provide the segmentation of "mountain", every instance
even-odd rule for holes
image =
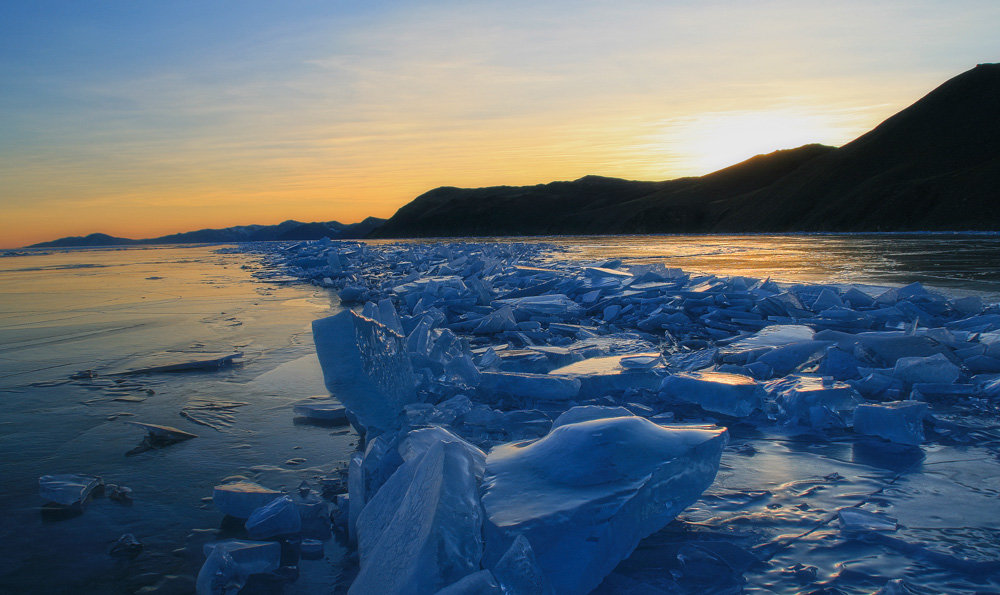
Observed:
[[[75,247],[98,246],[171,244],[202,243],[235,243],[239,242],[311,240],[327,237],[333,239],[358,239],[366,237],[371,231],[383,223],[384,219],[370,217],[358,223],[344,224],[335,221],[306,223],[291,220],[275,225],[258,225],[238,226],[220,229],[207,229],[168,235],[156,238],[137,240],[115,237],[99,233],[91,234],[85,237],[68,237],[49,242],[35,244],[29,247]]]
[[[83,247],[106,246],[138,244],[140,240],[116,237],[101,233],[95,233],[85,236],[76,236],[66,237],[52,241],[33,245],[27,247]]]
[[[637,233],[829,231],[988,230],[1000,230],[1000,64],[982,64],[950,80],[866,134],[840,148],[812,145],[760,155],[711,174],[662,182],[641,182],[589,176],[577,180],[524,187],[505,186],[479,189],[437,188],[414,199],[373,232],[373,237],[405,237]]]

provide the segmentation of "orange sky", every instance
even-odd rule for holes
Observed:
[[[440,185],[468,186],[532,184],[593,174],[639,179],[662,179],[706,173],[759,153],[817,141],[840,146],[958,73],[997,56],[1000,6],[993,2],[921,3],[842,3],[834,7],[809,2],[719,3],[638,2],[606,3],[373,3],[365,6],[244,3],[244,14],[185,2],[87,12],[64,2],[39,3],[60,12],[17,6],[0,25],[0,81],[0,117],[0,248],[95,232],[138,238],[203,228],[295,220],[355,222],[369,215],[387,217],[420,193]]]

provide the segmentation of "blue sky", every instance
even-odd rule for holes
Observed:
[[[387,216],[421,192],[438,185],[526,184],[598,174],[650,180],[701,174],[762,152],[814,142],[842,145],[975,63],[1000,60],[1000,2],[872,2],[841,2],[397,2],[6,2],[0,5],[0,233],[6,246],[96,231],[139,238],[207,226],[276,222],[287,218],[353,221],[368,215]]]

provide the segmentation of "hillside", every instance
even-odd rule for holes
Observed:
[[[813,144],[760,156],[707,175],[660,182],[641,182],[589,176],[577,180],[523,187],[506,186],[474,189],[443,187],[432,190],[411,201],[373,233],[373,237],[415,237],[627,233],[963,230],[1000,230],[1000,64],[982,64],[950,80],[856,140],[839,148]]]

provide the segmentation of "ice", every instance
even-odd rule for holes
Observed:
[[[240,481],[232,483],[216,486],[213,491],[213,502],[220,511],[231,516],[242,519],[248,519],[255,510],[268,504],[273,500],[281,496],[280,492],[266,488],[255,483],[246,481]]]
[[[755,524],[747,543],[767,539],[777,517],[789,520],[788,535],[830,521],[828,511],[860,502],[867,507],[895,499],[887,492],[869,496],[883,481],[882,467],[896,472],[955,444],[989,448],[989,438],[950,420],[970,410],[986,413],[1000,394],[1000,314],[980,299],[947,299],[916,285],[886,290],[811,284],[787,285],[768,280],[691,274],[657,265],[631,265],[615,260],[578,265],[547,246],[504,243],[354,245],[334,249],[328,244],[299,243],[286,257],[289,273],[341,291],[344,297],[365,303],[360,315],[347,312],[316,323],[314,333],[327,387],[362,434],[347,473],[348,495],[338,494],[335,518],[358,540],[361,571],[351,592],[587,592],[649,532],[655,531],[695,500],[716,475],[723,430],[671,427],[666,424],[718,416],[739,426],[742,443],[727,463],[726,484],[613,573],[600,592],[702,591],[742,584],[743,562],[768,549],[729,544],[731,524],[727,490],[763,495],[735,515]],[[852,507],[838,515],[847,533],[872,537],[870,512]],[[306,536],[306,513],[321,518],[315,495],[306,488],[307,498],[292,492]],[[787,446],[781,437],[802,433],[795,448],[788,466],[763,464]],[[778,555],[777,568],[810,548],[796,547]],[[927,451],[921,451],[924,418],[934,423]],[[781,585],[780,590],[815,590],[820,584]],[[765,474],[749,475],[741,469],[758,452],[750,467]],[[700,435],[690,443],[661,436]],[[814,461],[825,467],[819,479],[811,477]],[[644,562],[656,568],[654,578],[638,569]],[[794,576],[818,578],[803,565]],[[476,529],[476,515],[487,517],[482,533]],[[735,488],[734,476],[752,484]]]
[[[486,455],[478,448],[470,444],[460,437],[439,426],[432,427],[415,430],[408,433],[405,438],[400,441],[398,448],[399,454],[405,462],[421,458],[430,448],[439,443],[454,443],[466,450],[475,478],[482,479],[484,472]]]
[[[250,575],[272,572],[280,566],[281,546],[278,542],[266,542],[232,539],[224,541],[204,545],[204,553],[207,558],[197,576],[196,589],[197,595],[234,595],[240,591]]]
[[[48,502],[67,507],[85,503],[89,495],[103,483],[100,477],[87,475],[65,474],[45,475],[39,478],[39,496]]]
[[[543,295],[501,299],[496,302],[511,306],[515,312],[526,317],[535,316],[552,316],[562,318],[576,318],[583,314],[584,310],[581,306],[563,294],[547,294]]]
[[[497,393],[536,399],[562,401],[573,399],[580,393],[581,379],[572,377],[547,374],[513,373],[503,372],[482,372],[479,388],[489,393]]]
[[[297,490],[293,491],[289,496],[294,504],[301,523],[301,533],[303,537],[322,539],[328,539],[331,534],[330,511],[326,500],[317,492],[309,487],[309,484],[303,481]]]
[[[279,536],[299,533],[302,527],[301,520],[296,506],[288,496],[282,496],[255,510],[247,519],[245,524],[249,537],[256,540],[266,539]]]
[[[705,410],[734,417],[744,417],[761,407],[762,401],[766,393],[762,387],[752,378],[743,375],[718,372],[683,372],[663,378],[660,390],[664,396],[683,401],[695,403]]]
[[[146,430],[147,434],[139,445],[126,453],[127,456],[138,454],[156,448],[160,448],[197,437],[197,435],[169,426],[130,421],[125,421],[127,423]]]
[[[916,401],[898,401],[878,404],[861,404],[854,410],[854,429],[857,433],[875,436],[897,443],[911,445],[918,445],[924,440],[923,421],[929,411],[929,407],[927,403]]]
[[[886,515],[865,510],[860,508],[853,507],[839,510],[838,515],[842,531],[849,533],[857,532],[878,531],[892,532],[897,530],[897,524],[896,520]]]
[[[111,556],[123,558],[135,558],[140,554],[143,548],[143,544],[131,533],[126,533],[119,537],[109,550]]]
[[[714,479],[726,437],[726,430],[706,427],[664,427],[638,417],[616,417],[559,426],[539,441],[498,446],[488,454],[482,499],[486,515],[487,564],[496,564],[520,534],[531,544],[538,566],[556,593],[585,593],[597,586],[619,561],[628,556],[642,538],[658,530],[698,498]]]
[[[303,539],[300,546],[300,552],[303,559],[314,560],[322,559],[324,554],[324,546],[323,541],[316,539]]]
[[[784,416],[787,421],[820,429],[831,428],[843,428],[849,426],[852,413],[863,400],[854,388],[845,383],[824,381],[821,377],[791,376],[769,385],[776,395],[776,400]]]
[[[508,549],[492,568],[493,575],[505,593],[515,595],[548,595],[553,592],[548,580],[538,565],[532,546],[524,535],[517,535]]]
[[[504,593],[489,570],[481,570],[466,576],[449,586],[437,591],[436,595],[502,595]],[[506,593],[512,593],[508,590]]]
[[[606,406],[585,405],[573,407],[558,416],[552,425],[552,429],[565,425],[598,419],[603,419],[617,417],[629,417],[635,415],[631,410],[618,406],[611,407]]]
[[[293,410],[296,415],[316,421],[333,425],[346,424],[348,421],[346,408],[337,400],[321,397],[317,398],[316,397],[296,402],[293,405]]]
[[[313,322],[313,335],[328,390],[346,407],[351,411],[363,428],[374,435],[399,426],[401,413],[405,404],[419,401],[410,362],[403,345],[403,337],[385,325],[347,310],[333,316]]]
[[[644,359],[659,357],[659,354],[642,353],[589,358],[551,371],[551,375],[560,376],[577,379],[580,383],[579,398],[584,399],[596,397],[615,392],[622,392],[631,388],[653,390],[659,387],[664,369],[647,368],[633,369],[622,366],[622,361],[627,358],[633,358],[639,355]]]
[[[360,563],[360,572],[348,592],[354,594],[433,593],[479,570],[483,551],[482,514],[478,497],[474,461],[466,448],[456,442],[437,442],[421,455],[403,464],[366,505],[357,522]]]
[[[211,353],[197,352],[192,354],[192,359],[177,362],[178,355],[174,353],[166,353],[149,356],[144,359],[140,367],[120,372],[113,372],[107,375],[129,375],[199,371],[213,371],[233,365],[237,359],[243,357],[243,352],[223,353]]]
[[[960,368],[954,364],[942,354],[937,353],[926,357],[902,357],[896,361],[892,373],[894,377],[908,384],[919,383],[952,383],[957,380],[961,372]]]

